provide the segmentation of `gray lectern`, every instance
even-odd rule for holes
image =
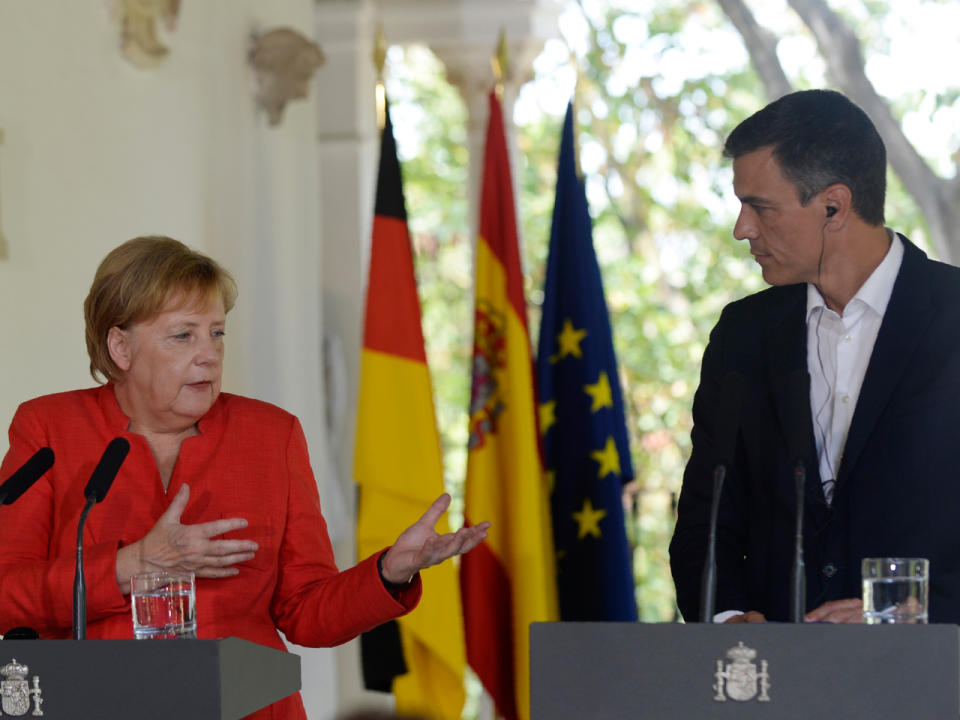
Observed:
[[[892,625],[764,624],[748,625],[593,623],[536,623],[531,626],[531,720],[610,720],[723,719],[809,720],[813,718],[894,718],[956,720],[960,711],[960,628],[955,625]]]
[[[300,690],[300,657],[233,637],[219,640],[0,640],[0,697],[3,716],[43,716],[49,720],[157,718],[174,718],[178,720],[235,720]]]

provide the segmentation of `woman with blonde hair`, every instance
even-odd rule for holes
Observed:
[[[441,536],[433,527],[450,502],[444,494],[392,545],[342,573],[336,568],[299,420],[274,405],[220,391],[226,318],[236,299],[236,282],[218,263],[170,238],[144,237],[129,241],[109,253],[98,269],[84,307],[90,369],[99,387],[40,397],[20,405],[10,427],[10,448],[0,468],[0,477],[7,477],[39,448],[49,446],[56,452],[57,464],[18,500],[15,511],[0,509],[0,632],[14,626],[33,626],[44,639],[70,637],[76,529],[84,501],[84,486],[104,448],[115,436],[127,438],[131,449],[100,509],[89,516],[83,535],[89,638],[132,638],[129,592],[131,575],[160,568],[195,572],[198,638],[236,636],[284,650],[278,629],[293,643],[312,647],[336,645],[414,608],[421,594],[418,571],[475,547],[486,535],[486,523]],[[249,716],[259,718],[306,718],[297,694]]]

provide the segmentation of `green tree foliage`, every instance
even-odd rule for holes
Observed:
[[[534,69],[539,80],[523,89],[517,121],[518,203],[532,338],[535,347],[555,185],[556,159],[564,105],[576,82],[577,136],[594,224],[594,238],[603,276],[620,365],[636,478],[628,489],[633,509],[628,521],[635,552],[638,606],[643,621],[664,621],[676,618],[666,550],[673,527],[673,503],[690,449],[691,405],[709,332],[725,304],[764,286],[745,244],[734,241],[731,232],[739,208],[731,188],[732,171],[720,152],[723,138],[738,122],[768,102],[741,38],[716,3],[708,0],[575,0],[563,17],[561,40],[549,42]],[[465,112],[455,90],[445,83],[441,65],[426,49],[391,49],[389,89],[404,175],[424,318],[424,327],[445,453],[445,473],[449,489],[458,496],[464,478],[472,316],[472,238],[467,237],[467,164]],[[796,18],[775,28],[785,55],[810,58],[783,65],[795,87],[825,86],[815,47]],[[887,2],[847,0],[841,4],[848,17],[867,17],[867,55],[884,52]],[[892,175],[887,222],[924,242],[923,218]],[[957,106],[957,93],[940,92],[926,110],[929,115]],[[898,114],[910,109],[911,98],[895,98],[892,105]]]
[[[466,111],[455,89],[445,82],[443,66],[427,49],[392,47],[388,56],[389,70],[387,89],[402,170],[421,306],[423,328],[443,450],[445,484],[454,499],[450,510],[454,526],[460,524],[467,443],[467,412],[470,388],[469,363],[472,339],[472,242],[468,235],[468,203],[464,190],[467,185],[468,160]]]
[[[650,2],[582,4],[576,30],[585,43],[568,36],[566,52],[555,49],[544,54],[556,58],[553,73],[572,60],[578,69],[576,103],[581,159],[594,221],[594,235],[615,336],[637,478],[629,488],[633,510],[629,522],[635,553],[638,604],[643,621],[670,620],[676,616],[666,551],[673,525],[673,504],[689,449],[692,395],[698,383],[699,363],[708,334],[724,304],[762,286],[746,248],[732,242],[730,170],[719,154],[723,137],[739,120],[758,106],[761,89],[723,16],[711,2]],[[552,163],[537,173],[525,162],[524,196],[551,196],[555,175]],[[540,126],[525,125],[522,143],[549,145],[555,158],[559,119],[545,117]],[[527,234],[528,257],[548,238],[548,230]],[[536,287],[541,287],[542,264],[533,263]]]

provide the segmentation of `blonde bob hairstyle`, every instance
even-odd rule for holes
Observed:
[[[160,236],[145,236],[129,240],[110,252],[98,267],[89,293],[84,303],[85,335],[91,374],[97,382],[116,381],[122,373],[110,357],[107,341],[110,329],[115,326],[124,329],[135,323],[151,319],[161,312],[172,300],[179,299],[186,303],[196,298],[211,299],[219,296],[226,313],[234,306],[237,295],[236,282],[230,274],[212,259],[171,238]]]

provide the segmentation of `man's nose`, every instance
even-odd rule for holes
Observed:
[[[757,235],[756,224],[751,212],[746,208],[742,207],[740,211],[736,222],[733,229],[733,236],[738,240],[748,240],[755,239]]]

